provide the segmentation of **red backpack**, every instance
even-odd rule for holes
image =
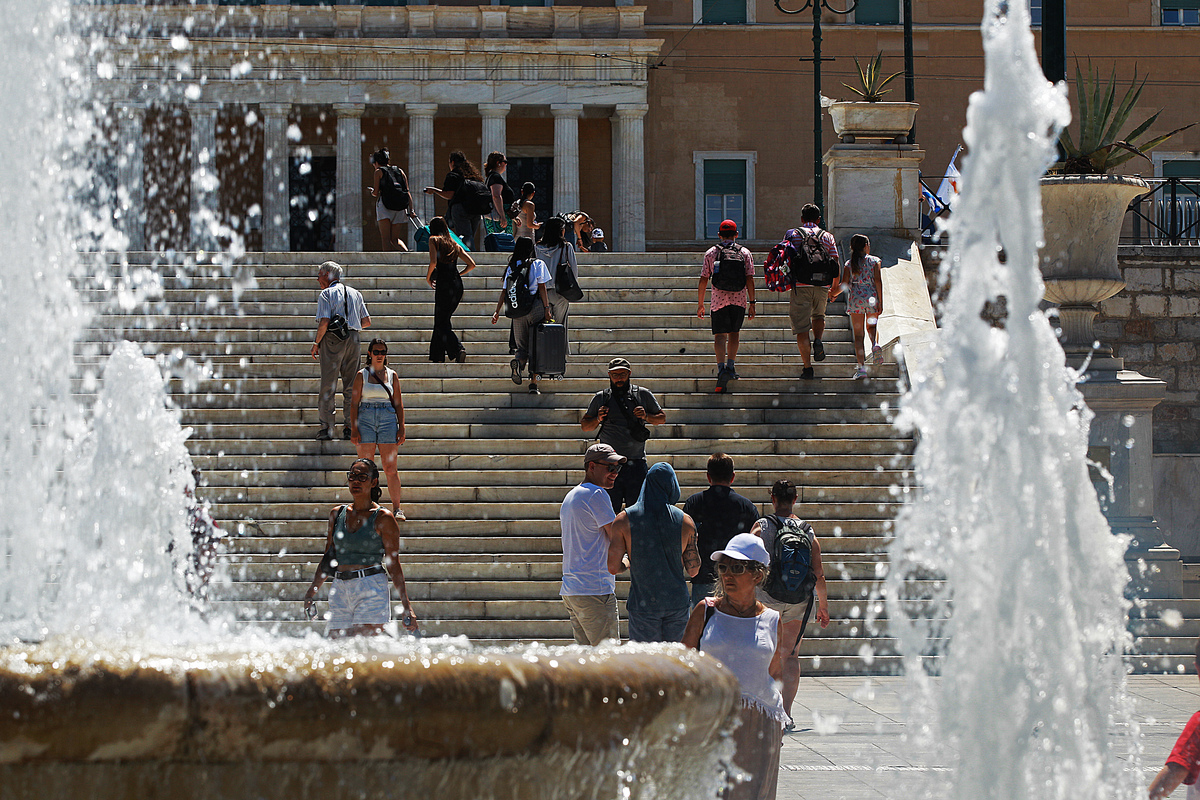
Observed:
[[[790,263],[795,254],[795,250],[791,242],[786,239],[773,247],[766,259],[764,267],[766,288],[770,291],[783,292],[790,290],[794,286],[790,273]]]

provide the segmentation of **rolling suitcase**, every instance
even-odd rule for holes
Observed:
[[[564,376],[567,356],[567,333],[564,325],[556,323],[540,323],[534,328],[531,358],[533,366],[531,372],[538,374],[545,378],[560,378]]]

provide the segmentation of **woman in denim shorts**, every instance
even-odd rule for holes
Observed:
[[[401,507],[401,485],[397,468],[398,446],[405,441],[404,409],[397,373],[386,366],[387,349],[385,340],[375,337],[368,346],[368,365],[359,371],[354,380],[350,408],[351,439],[360,458],[372,461],[378,448],[387,480],[387,487],[396,520],[401,521],[406,519]]]
[[[361,458],[354,461],[347,473],[347,485],[354,502],[336,507],[330,513],[325,552],[304,599],[305,614],[312,620],[316,617],[315,596],[327,577],[334,576],[334,582],[329,594],[329,615],[325,631],[327,636],[335,638],[358,635],[378,635],[383,633],[391,615],[389,576],[400,597],[403,626],[410,632],[417,632],[418,625],[407,594],[403,571],[399,561],[399,529],[392,514],[377,503],[383,492],[379,486],[379,471],[372,459]]]

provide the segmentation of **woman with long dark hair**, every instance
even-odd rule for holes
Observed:
[[[368,346],[368,365],[359,371],[353,382],[350,415],[351,440],[359,457],[373,460],[375,453],[378,448],[387,480],[387,487],[396,520],[406,520],[401,507],[401,485],[397,467],[398,446],[405,441],[404,409],[398,374],[387,366],[387,344],[382,338],[374,338]]]
[[[325,552],[304,599],[304,609],[309,618],[315,618],[315,601],[317,592],[328,576],[333,576],[334,582],[329,594],[329,616],[325,632],[331,639],[360,635],[380,635],[390,620],[391,605],[388,575],[400,596],[403,626],[410,632],[417,632],[418,625],[407,594],[403,571],[399,559],[399,528],[393,515],[377,503],[383,492],[379,486],[379,470],[372,459],[360,458],[353,462],[347,474],[347,485],[353,502],[333,508],[330,513]]]
[[[478,168],[460,151],[453,151],[449,157],[449,171],[440,189],[436,187],[425,187],[424,193],[433,194],[447,201],[448,205],[445,218],[450,229],[458,235],[468,249],[474,250],[476,230],[481,222],[481,215],[472,212],[465,201],[464,196],[465,184],[467,180],[482,181]]]
[[[453,330],[451,317],[462,300],[464,291],[462,276],[474,269],[476,265],[470,254],[457,244],[450,234],[446,220],[441,217],[435,217],[429,221],[429,245],[430,261],[427,273],[427,282],[435,292],[434,321],[431,338],[429,360],[438,364],[452,358],[461,363],[465,361],[466,352]],[[467,265],[460,273],[457,262],[461,258]]]
[[[412,200],[407,181],[407,177],[399,167],[390,165],[389,151],[384,147],[370,155],[370,162],[374,168],[371,196],[377,198],[376,211],[377,223],[383,243],[383,251],[408,251],[400,228],[406,218],[413,219]],[[391,181],[403,198],[407,197],[407,204],[405,208],[397,210],[390,209],[385,205],[381,190],[381,184],[383,180]]]
[[[511,333],[516,349],[516,356],[510,361],[512,381],[518,385],[522,384],[522,373],[528,363],[530,368],[530,380],[529,393],[539,394],[537,383],[540,376],[534,372],[534,365],[529,363],[532,336],[538,322],[554,320],[547,294],[547,287],[550,277],[545,262],[536,257],[533,239],[524,236],[517,239],[507,267],[505,271],[500,294],[492,320],[492,324],[498,323],[502,308],[511,320]],[[532,294],[532,304],[527,312],[518,315],[513,310],[513,304],[520,305],[520,298],[525,298]]]
[[[532,238],[535,236],[534,232],[541,228],[541,224],[537,222],[535,205],[532,199],[537,190],[533,182],[526,182],[522,185],[519,198],[513,204],[510,215],[514,217],[515,236],[528,236]]]
[[[877,342],[877,321],[883,309],[883,296],[880,259],[870,255],[870,243],[867,235],[857,234],[851,237],[851,256],[842,268],[841,283],[847,287],[847,310],[852,324],[852,337],[857,365],[853,379],[866,379],[868,375],[865,365],[865,351],[864,330],[871,340],[873,356],[878,356],[881,349]]]

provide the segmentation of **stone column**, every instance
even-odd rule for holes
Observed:
[[[335,237],[336,249],[345,252],[360,252],[363,247],[363,180],[361,118],[365,109],[362,104],[335,104],[333,108],[337,116],[336,208],[336,230]]]
[[[424,187],[436,185],[434,158],[434,142],[433,123],[438,104],[428,103],[408,103],[404,106],[409,118],[409,133],[408,174],[415,212],[425,224],[433,216],[434,204],[433,196],[423,193]],[[416,231],[409,230],[409,246],[413,246],[412,238]]]
[[[262,245],[263,252],[286,252],[290,250],[290,205],[288,121],[291,105],[287,103],[261,103],[260,108],[264,127],[263,162]]]
[[[187,106],[191,122],[191,166],[190,223],[191,245],[194,249],[213,250],[218,246],[215,228],[217,221],[217,205],[219,182],[215,167],[216,145],[216,123],[220,105],[215,103],[194,103]]]
[[[565,213],[578,209],[580,205],[578,124],[583,108],[582,104],[552,104],[551,108],[555,122],[554,135],[554,193],[552,213]]]
[[[641,252],[645,250],[645,174],[644,151],[644,118],[648,110],[648,104],[617,104],[616,109],[616,118],[613,141],[614,181],[613,191],[615,212],[614,221],[617,231],[614,250],[630,252]]]
[[[117,176],[118,205],[121,216],[119,224],[120,230],[128,237],[128,251],[141,251],[145,249],[145,200],[144,133],[145,107],[139,103],[126,102],[117,104],[118,122],[118,137]]]
[[[482,119],[482,150],[481,163],[486,162],[488,154],[494,151],[505,152],[507,146],[506,141],[506,119],[511,108],[511,104],[480,104],[478,108]]]

